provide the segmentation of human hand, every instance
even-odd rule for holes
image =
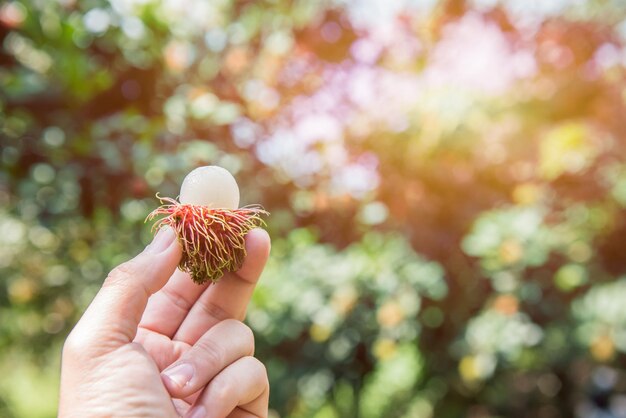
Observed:
[[[268,410],[269,386],[264,365],[253,357],[254,342],[251,330],[240,321],[244,319],[247,305],[269,254],[270,240],[266,232],[260,229],[251,230],[246,237],[247,258],[237,273],[228,273],[216,284],[195,285],[187,274],[175,269],[181,257],[181,250],[173,231],[167,228],[160,231],[152,242],[141,254],[113,270],[88,308],[65,342],[63,350],[59,417],[91,417],[95,416],[120,417],[210,417],[221,418],[266,417]]]

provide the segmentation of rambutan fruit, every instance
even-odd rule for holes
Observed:
[[[162,216],[153,226],[153,233],[165,226],[171,227],[175,232],[182,247],[183,253],[178,267],[182,270],[188,272],[195,283],[201,284],[210,280],[215,283],[226,271],[235,271],[241,268],[246,255],[245,236],[250,230],[265,225],[261,216],[269,214],[259,206],[249,206],[237,209],[239,201],[239,192],[236,182],[229,172],[219,167],[211,166],[197,168],[186,177],[181,188],[180,202],[171,198],[159,198],[162,205],[149,214],[146,221]]]

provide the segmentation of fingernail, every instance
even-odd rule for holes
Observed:
[[[169,247],[169,246],[176,237],[175,233],[171,227],[165,226],[160,229],[156,235],[151,243],[147,246],[147,251],[151,253],[159,253]]]
[[[203,405],[198,405],[189,410],[185,417],[186,418],[202,418],[206,416],[206,410]]]
[[[187,385],[193,376],[194,372],[193,366],[187,363],[183,363],[169,368],[162,372],[162,374],[178,387],[182,388]]]

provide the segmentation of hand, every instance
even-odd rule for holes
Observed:
[[[172,230],[166,228],[160,231],[150,245],[134,259],[119,266],[111,272],[93,301],[67,339],[63,349],[59,417],[123,416],[132,417],[210,417],[221,418],[266,417],[268,412],[269,387],[265,366],[253,357],[254,342],[251,330],[240,321],[244,319],[247,305],[269,254],[270,241],[266,232],[260,229],[252,230],[246,237],[247,258],[239,272],[226,274],[217,284],[199,286],[192,282],[187,274],[175,269],[181,257],[181,250]]]

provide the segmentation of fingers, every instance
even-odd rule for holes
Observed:
[[[248,356],[240,359],[227,367],[212,380],[185,416],[187,418],[197,418],[201,417],[214,418],[223,418],[231,416],[238,417],[250,417],[265,418],[268,414],[269,386],[266,369],[262,363],[253,357]]]
[[[102,287],[68,338],[67,345],[76,344],[83,348],[89,346],[96,350],[111,350],[132,341],[136,333],[138,324],[150,295],[162,287],[173,272],[181,256],[181,250],[174,233],[171,229],[167,228],[160,231],[149,246],[140,254],[133,259],[117,267],[109,274]]]
[[[236,408],[230,413],[227,418],[256,418],[259,416],[254,414],[253,414],[239,407]]]
[[[220,322],[204,334],[195,345],[188,350],[173,364],[162,372],[162,380],[172,397],[182,399],[193,394],[202,388],[221,371],[230,364],[245,356],[251,356],[254,352],[254,338],[251,330],[241,322],[231,319]]]
[[[183,321],[198,298],[209,285],[210,282],[200,285],[193,282],[188,273],[176,270],[165,286],[159,291],[150,297],[139,326],[171,338],[175,333]]]
[[[139,327],[134,342],[140,344],[152,358],[160,371],[166,368],[182,356],[182,354],[191,348],[190,344],[180,341],[173,341],[168,337],[141,327]]]
[[[209,329],[218,322],[228,318],[243,320],[245,316],[247,306],[268,258],[271,245],[269,235],[262,229],[255,229],[246,234],[246,247],[247,255],[243,266],[238,272],[226,274],[215,284],[206,289],[200,296],[176,332],[173,339],[193,344]]]
[[[180,399],[172,399],[172,402],[177,414],[177,416],[181,417],[185,415],[188,410],[190,409],[190,405],[185,401]]]

